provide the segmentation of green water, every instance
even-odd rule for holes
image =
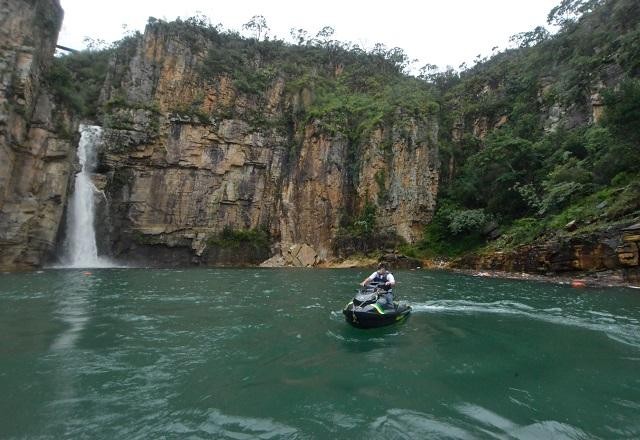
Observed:
[[[202,269],[185,270],[105,269],[86,274],[79,270],[49,270],[37,273],[0,275],[0,438],[145,439],[167,438],[292,439],[498,438],[543,439],[640,438],[640,292],[629,289],[575,289],[551,284],[479,278],[432,271],[397,271],[397,295],[415,307],[410,319],[403,324],[375,330],[359,330],[346,325],[340,311],[368,270]]]

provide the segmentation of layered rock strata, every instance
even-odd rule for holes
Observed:
[[[495,252],[484,255],[469,255],[455,262],[452,266],[463,268],[474,268],[480,270],[502,270],[512,272],[520,272],[546,274],[581,273],[611,271],[616,271],[620,272],[624,281],[632,283],[640,283],[640,224],[634,224],[626,227],[619,228],[588,236],[567,237],[529,246],[523,246],[509,252]]]
[[[61,134],[60,128],[71,125],[70,118],[57,107],[43,84],[43,77],[52,59],[63,14],[58,0],[8,0],[0,3],[0,270],[38,268],[54,249],[59,226],[67,196],[68,185],[74,158],[72,140]]]
[[[343,133],[323,131],[321,121],[290,120],[294,109],[313,101],[313,91],[287,92],[287,77],[278,74],[258,96],[241,92],[227,74],[203,78],[199,70],[210,43],[195,35],[189,44],[161,26],[149,26],[129,57],[114,57],[102,96],[103,103],[115,103],[105,118],[105,149],[102,153],[101,171],[107,178],[106,192],[110,201],[110,220],[114,255],[123,259],[150,259],[161,264],[218,264],[228,262],[230,253],[219,250],[216,238],[226,227],[237,231],[265,229],[273,240],[267,256],[280,255],[284,264],[307,265],[310,257],[313,265],[334,258],[334,238],[345,218],[355,215],[367,203],[374,203],[378,210],[378,227],[413,243],[433,215],[438,183],[437,122],[428,116],[403,115],[400,107],[392,122],[371,132],[356,146]],[[359,173],[353,176],[352,148],[359,150]],[[292,248],[305,250],[304,264],[298,257],[286,258]],[[258,257],[255,251],[248,261]]]

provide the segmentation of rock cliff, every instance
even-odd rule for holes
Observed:
[[[70,132],[71,119],[54,101],[44,85],[43,78],[52,59],[63,14],[58,0],[8,0],[0,2],[0,270],[37,268],[53,250],[66,199],[70,173],[73,168],[74,151],[71,137],[64,134]]]
[[[332,259],[336,254],[336,231],[354,219],[367,203],[377,206],[376,228],[396,235],[409,242],[417,240],[433,213],[438,185],[437,121],[427,114],[407,113],[401,104],[392,109],[387,121],[357,132],[357,141],[347,122],[338,123],[327,130],[327,117],[309,117],[307,110],[319,99],[312,83],[296,88],[300,78],[282,71],[262,59],[256,67],[271,74],[259,89],[247,91],[238,81],[243,71],[202,74],[218,43],[197,33],[185,34],[162,23],[149,24],[144,34],[114,55],[101,98],[104,109],[105,144],[99,172],[106,176],[106,192],[110,201],[108,220],[113,253],[117,258],[150,260],[159,263],[256,263],[276,254],[284,257],[293,245],[314,255],[301,265],[312,264]],[[220,234],[226,230],[241,231],[263,230],[269,235],[268,249],[245,246],[234,252],[221,251]]]

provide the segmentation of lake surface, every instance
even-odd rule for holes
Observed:
[[[0,438],[75,439],[223,438],[234,439],[415,439],[419,438],[486,439],[555,439],[640,438],[640,291],[625,288],[579,289],[544,283],[481,278],[436,271],[396,271],[396,298],[411,303],[415,311],[405,323],[381,329],[361,330],[346,325],[341,310],[369,270],[205,269],[166,270],[148,269],[97,269],[88,274],[81,270],[50,270],[25,274],[0,274]]]

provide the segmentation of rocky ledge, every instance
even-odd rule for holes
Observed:
[[[452,262],[451,267],[458,269],[471,269],[477,271],[498,271],[512,273],[523,273],[537,275],[586,278],[597,284],[624,284],[635,285],[640,284],[640,222],[586,235],[557,237],[544,242],[524,246],[508,251],[468,255]]]

